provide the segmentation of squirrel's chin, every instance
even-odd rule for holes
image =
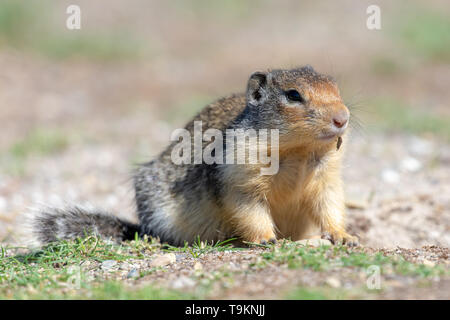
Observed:
[[[337,148],[337,150],[339,150],[342,143],[342,135],[340,134],[329,134],[327,135],[321,135],[317,137],[316,142],[318,146],[320,145],[321,147],[326,149],[331,148]]]
[[[338,135],[334,134],[329,134],[327,135],[322,135],[319,137],[319,141],[320,140],[325,142],[330,141],[330,142],[338,137]]]
[[[326,133],[328,134],[323,134],[319,135],[317,139],[325,143],[330,142],[330,143],[336,140],[341,135],[336,133]]]
[[[317,140],[319,140],[325,142],[333,142],[335,141],[344,135],[345,131],[343,130],[334,130],[332,131],[326,132],[322,132],[319,136],[318,134]]]

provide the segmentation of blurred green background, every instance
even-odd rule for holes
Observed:
[[[26,157],[29,153],[46,153],[66,147],[65,136],[91,140],[125,138],[139,136],[140,132],[115,124],[122,119],[135,119],[145,131],[155,120],[162,126],[180,125],[205,104],[220,96],[244,89],[246,79],[253,70],[311,64],[319,71],[332,74],[338,79],[342,92],[365,131],[378,128],[433,135],[446,140],[450,140],[450,89],[450,7],[447,1],[379,1],[383,29],[370,31],[366,27],[368,1],[208,1],[204,0],[190,1],[32,1],[2,0],[0,4],[0,93],[2,132],[1,150],[16,158]],[[66,9],[72,3],[81,7],[81,30],[69,30],[65,27]]]

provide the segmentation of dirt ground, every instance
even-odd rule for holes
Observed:
[[[433,250],[422,246],[437,246],[448,253],[435,258],[447,262],[450,243],[450,145],[444,136],[382,127],[372,120],[367,102],[382,96],[399,100],[414,109],[426,110],[434,116],[449,120],[450,110],[450,65],[447,60],[434,60],[410,50],[388,35],[401,6],[382,1],[387,31],[369,32],[364,26],[368,2],[306,3],[303,8],[287,0],[284,7],[266,3],[258,7],[208,8],[214,12],[175,6],[158,2],[135,1],[124,9],[121,1],[110,1],[107,14],[100,5],[78,0],[87,17],[81,34],[121,29],[144,46],[144,56],[105,61],[82,54],[54,59],[25,46],[3,45],[0,56],[0,121],[2,125],[0,144],[0,241],[4,243],[22,243],[16,231],[22,226],[25,212],[38,205],[60,206],[68,203],[89,204],[111,211],[119,216],[135,221],[133,191],[129,175],[134,164],[148,160],[167,145],[171,132],[207,103],[223,95],[244,90],[248,76],[253,70],[310,64],[320,71],[335,75],[345,98],[357,104],[353,112],[361,120],[361,127],[355,125],[348,140],[343,172],[347,197],[349,230],[359,236],[363,247],[392,250],[410,249],[404,255],[423,258]],[[290,270],[276,275],[266,268],[258,277],[268,282],[315,281],[314,275]],[[427,297],[448,298],[449,282],[443,281],[421,291],[407,293],[413,298]],[[271,292],[245,285],[256,281],[249,278],[239,279],[243,292],[234,292],[233,297],[268,297]],[[66,5],[64,1],[51,8],[52,23],[58,25],[64,17],[57,14]],[[428,9],[450,14],[445,1],[431,1]],[[393,62],[385,74],[372,66],[385,59]],[[219,253],[224,260],[247,259],[239,255]],[[207,268],[217,263],[216,256],[201,263]],[[397,296],[395,285],[385,298]],[[113,32],[109,37],[121,41]],[[50,146],[44,144],[50,138]]]

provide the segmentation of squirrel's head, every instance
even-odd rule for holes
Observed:
[[[306,66],[289,70],[273,70],[266,72],[255,72],[249,78],[246,96],[249,110],[257,120],[259,128],[274,128],[279,129],[280,137],[280,146],[287,145],[294,147],[307,144],[322,146],[335,143],[344,133],[347,127],[350,115],[349,111],[341,99],[337,85],[331,77],[317,73],[311,66]]]

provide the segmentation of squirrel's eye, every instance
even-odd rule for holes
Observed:
[[[303,98],[297,90],[293,90],[293,89],[285,92],[285,94],[288,99],[288,100],[303,103],[304,101],[304,99]]]

